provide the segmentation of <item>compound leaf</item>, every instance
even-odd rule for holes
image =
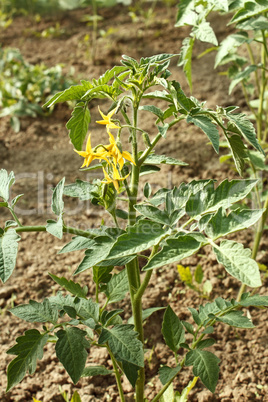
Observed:
[[[16,341],[18,343],[8,350],[7,353],[17,355],[15,359],[11,361],[8,367],[7,372],[8,382],[6,392],[19,383],[24,377],[27,371],[29,371],[29,374],[33,374],[36,369],[37,360],[42,359],[43,355],[43,348],[49,338],[49,334],[46,333],[42,334],[36,329],[32,329],[26,331],[24,335],[17,338]]]
[[[83,289],[79,283],[76,283],[71,280],[67,280],[66,278],[62,277],[61,278],[49,273],[49,276],[57,283],[71,293],[76,296],[86,299],[87,289],[87,287]]]
[[[58,317],[58,312],[56,308],[51,305],[48,299],[44,299],[41,303],[30,299],[29,304],[19,305],[9,310],[12,314],[28,322],[43,322],[41,323],[50,322],[56,325]]]
[[[211,352],[198,349],[197,349],[188,352],[186,356],[185,366],[189,366],[193,365],[193,373],[196,377],[200,377],[201,380],[206,387],[214,394],[217,383],[219,375],[219,369],[218,364],[220,363],[220,359],[215,355]]]

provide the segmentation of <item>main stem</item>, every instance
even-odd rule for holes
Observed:
[[[141,284],[139,264],[137,256],[136,258],[126,265],[131,300],[132,312],[134,320],[135,329],[138,333],[139,340],[144,344],[144,337],[142,321],[142,298],[136,298],[135,296]],[[137,200],[139,181],[140,167],[138,159],[138,151],[136,131],[137,123],[137,119],[138,101],[137,104],[133,105],[133,118],[132,141],[132,154],[135,164],[132,168],[131,182],[129,192],[129,226],[135,225],[136,221],[136,211],[134,207],[137,202]],[[135,386],[136,396],[136,402],[143,402],[144,396],[145,372],[143,367],[139,371],[139,376]]]

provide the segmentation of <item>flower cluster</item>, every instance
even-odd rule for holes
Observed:
[[[124,165],[124,158],[134,164],[135,163],[130,153],[126,151],[121,151],[119,145],[110,131],[110,129],[117,129],[121,128],[111,121],[111,119],[116,109],[114,109],[105,116],[99,108],[99,111],[103,119],[96,122],[100,124],[106,125],[107,132],[109,135],[109,139],[110,143],[107,145],[103,145],[101,144],[92,149],[91,142],[91,135],[89,134],[86,146],[86,151],[79,151],[75,150],[78,154],[84,158],[84,164],[80,167],[88,167],[94,159],[103,160],[107,162],[107,166],[103,167],[103,171],[105,179],[101,182],[109,184],[112,182],[115,188],[119,193],[120,182],[127,178],[128,175],[124,177],[121,175],[121,171]]]

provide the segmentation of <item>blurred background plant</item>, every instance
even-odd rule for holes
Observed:
[[[25,61],[22,55],[18,49],[10,48],[0,49],[0,118],[6,116],[11,116],[10,122],[13,129],[17,132],[20,130],[20,117],[27,116],[35,117],[38,115],[47,115],[41,107],[49,97],[60,90],[68,88],[73,82],[71,75],[65,76],[63,73],[61,64],[49,68],[43,64],[39,64],[33,65]]]
[[[212,290],[212,284],[210,280],[207,280],[203,283],[204,274],[202,266],[198,264],[194,270],[194,274],[192,274],[192,273],[189,266],[186,267],[182,265],[177,265],[177,270],[179,274],[180,279],[184,284],[198,293],[201,297],[205,298],[209,298],[210,294]]]

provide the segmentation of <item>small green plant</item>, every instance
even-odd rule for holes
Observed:
[[[178,264],[177,268],[181,281],[185,283],[185,285],[199,293],[202,297],[207,298],[208,298],[212,290],[212,286],[211,281],[207,280],[202,284],[204,273],[201,265],[197,265],[197,266],[194,271],[194,275],[192,275],[190,268],[191,267],[183,267],[185,266]]]
[[[74,81],[63,75],[62,68],[59,64],[52,68],[48,68],[43,64],[37,65],[33,65],[26,62],[18,49],[10,48],[0,48],[0,103],[0,117],[7,116],[11,116],[10,124],[17,133],[20,128],[20,123],[19,118],[25,116],[35,117],[38,115],[45,115],[42,105],[51,95],[58,91],[67,88]]]
[[[153,193],[148,181],[143,187],[143,199],[138,201],[141,175],[159,172],[161,164],[185,166],[185,162],[153,152],[159,142],[168,141],[169,130],[183,121],[201,128],[210,140],[215,150],[219,150],[220,128],[224,135],[234,132],[262,153],[253,126],[244,115],[234,113],[234,107],[210,109],[193,97],[188,98],[177,81],[170,79],[169,62],[176,55],[162,54],[138,60],[124,55],[120,64],[107,71],[100,77],[69,88],[53,96],[45,105],[52,106],[59,102],[78,101],[67,126],[75,151],[83,158],[82,169],[87,172],[91,169],[101,169],[104,178],[89,182],[80,180],[66,185],[64,177],[55,187],[52,197],[52,208],[55,218],[42,226],[23,226],[14,208],[22,195],[10,199],[9,191],[15,180],[14,174],[2,169],[0,173],[0,206],[9,210],[13,217],[0,230],[0,278],[5,283],[14,270],[21,232],[45,231],[61,240],[66,232],[75,235],[61,250],[60,254],[85,249],[84,258],[75,270],[74,276],[86,271],[95,285],[95,294],[89,294],[87,285],[50,273],[50,278],[61,287],[62,291],[39,302],[32,300],[25,304],[16,306],[9,311],[16,316],[30,323],[43,323],[42,330],[30,327],[7,352],[15,357],[8,366],[7,373],[8,380],[7,391],[21,382],[27,372],[34,374],[38,360],[42,358],[44,345],[48,342],[54,343],[57,356],[75,384],[83,377],[114,374],[120,400],[125,401],[122,376],[126,376],[133,388],[137,402],[144,402],[146,395],[144,347],[144,322],[151,314],[164,307],[153,307],[144,310],[143,300],[154,270],[177,263],[196,253],[204,246],[210,246],[218,261],[230,275],[251,288],[260,287],[261,281],[258,265],[251,257],[251,251],[240,243],[223,238],[229,234],[249,227],[262,218],[263,210],[229,210],[233,205],[248,195],[257,183],[254,179],[224,181],[216,185],[215,180],[194,180],[170,189],[164,187]],[[211,336],[218,321],[239,328],[254,328],[253,322],[240,309],[252,306],[268,306],[268,297],[244,293],[238,302],[220,297],[196,309],[189,307],[192,318],[187,322],[182,320],[170,306],[166,306],[162,324],[162,335],[174,358],[173,364],[161,366],[158,373],[163,388],[155,395],[150,397],[150,402],[173,400],[168,397],[184,400],[198,379],[213,393],[219,377],[219,358],[208,349],[216,342]],[[68,226],[65,221],[63,196],[78,197],[104,208],[112,220],[112,226],[107,226],[104,217],[98,228],[83,230]],[[96,122],[106,128],[107,141],[99,144],[93,130],[87,137],[91,117],[88,106],[92,100],[104,98],[109,102],[106,113],[100,110],[101,119]],[[86,364],[88,356],[94,348],[105,348],[112,362],[113,371],[103,366]],[[192,366],[193,378],[185,389],[174,393],[172,383],[185,366]],[[129,292],[132,316],[127,322],[124,318],[124,310],[117,304],[128,296]],[[149,133],[143,130],[141,113],[155,121],[155,128]],[[126,151],[122,138],[128,137],[130,149]],[[160,100],[164,110],[156,106]],[[87,136],[85,150],[82,145]],[[95,160],[99,163],[90,165]],[[179,304],[176,310],[180,313]],[[124,197],[119,196],[124,191]]]

